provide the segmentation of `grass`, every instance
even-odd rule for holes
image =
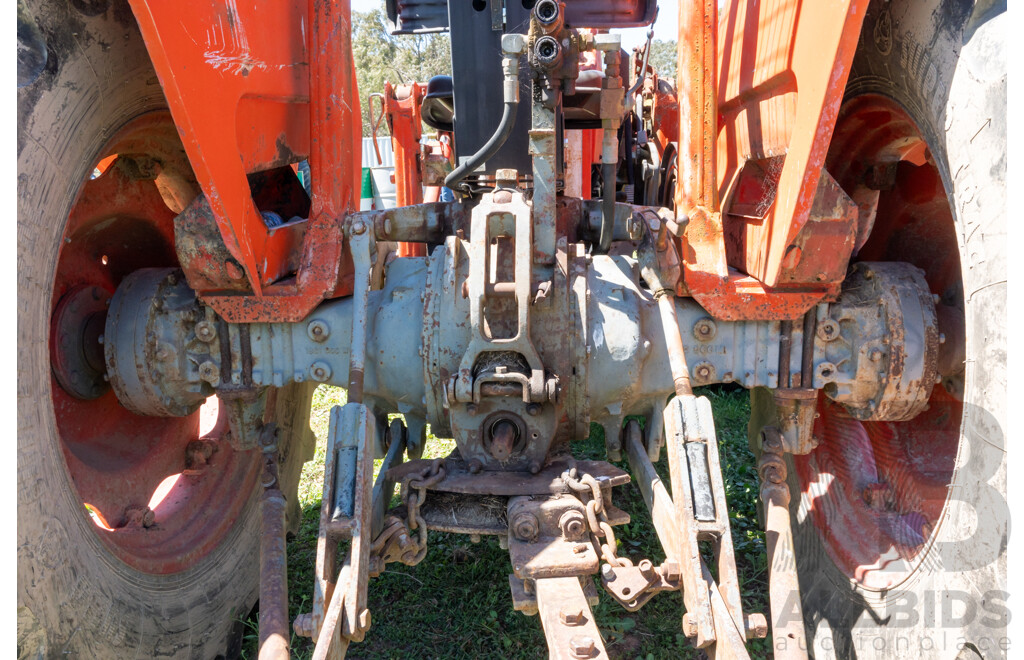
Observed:
[[[507,578],[511,570],[507,551],[500,549],[496,537],[486,537],[474,545],[467,536],[430,532],[427,558],[414,568],[390,563],[382,576],[370,581],[369,602],[373,623],[363,643],[350,645],[348,657],[369,659],[502,657],[535,659],[547,656],[545,640],[538,619],[513,611]],[[747,445],[748,397],[743,389],[726,386],[702,389],[698,394],[710,398],[714,412],[744,611],[768,613],[765,540],[757,516],[758,485],[754,458]],[[680,620],[684,610],[680,593],[659,593],[637,613],[626,613],[598,584],[601,602],[593,611],[612,659],[703,658],[680,632]],[[329,411],[333,405],[345,403],[344,390],[322,386],[316,390],[310,423],[318,439],[315,458],[305,466],[298,492],[304,515],[300,529],[288,546],[290,617],[310,610]],[[633,486],[616,488],[615,505],[631,513],[631,523],[616,529],[620,554],[636,561],[647,556],[657,564],[665,558],[639,491]],[[594,424],[591,437],[573,445],[577,458],[605,458],[601,429]],[[429,437],[424,457],[446,456],[455,446],[454,441]],[[256,625],[253,617],[247,621],[243,657],[256,657]],[[311,658],[313,642],[292,636],[292,658]],[[752,642],[748,648],[755,659],[769,656],[771,638]],[[656,468],[668,485],[668,469],[664,451]]]

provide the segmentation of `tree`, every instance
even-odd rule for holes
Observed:
[[[675,88],[676,84],[677,43],[658,40],[653,40],[651,44],[651,53],[648,62],[654,69],[657,73],[660,80],[665,80],[671,83]]]
[[[451,75],[451,59],[450,40],[447,34],[389,35],[386,15],[382,7],[366,12],[352,12],[352,46],[355,63],[358,88],[362,105],[363,137],[371,136],[371,127],[367,101],[371,93],[383,93],[386,80],[394,85],[416,81],[424,83],[435,75]],[[378,131],[379,135],[388,135],[386,122],[382,122]]]

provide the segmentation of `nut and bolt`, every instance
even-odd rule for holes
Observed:
[[[296,616],[292,627],[295,634],[301,637],[306,637],[310,638],[314,635],[313,624],[313,617],[312,613],[303,613]]]
[[[768,632],[767,620],[764,614],[758,613],[753,613],[745,616],[746,636],[749,639],[761,639],[766,637]]]
[[[366,227],[365,223],[361,220],[357,220],[352,223],[351,228],[351,233],[354,235],[360,235],[366,232]]]
[[[536,403],[531,403],[526,406],[526,411],[528,415],[533,416],[537,416],[541,411],[541,406]]]
[[[683,615],[682,624],[683,634],[689,638],[696,637],[698,633],[698,628],[695,616],[691,613],[688,612]]]
[[[332,371],[330,365],[322,361],[317,361],[312,364],[310,368],[310,377],[317,382],[325,382],[330,378]]]
[[[125,511],[125,526],[148,528],[155,524],[155,514],[149,506],[143,507],[128,507]]]
[[[829,381],[833,380],[836,372],[836,366],[830,362],[824,362],[819,364],[816,370],[817,376],[824,381]]]
[[[840,331],[838,323],[832,319],[826,319],[820,323],[817,329],[817,336],[824,341],[829,342],[839,337]]]
[[[717,329],[716,325],[712,319],[706,318],[697,321],[693,328],[693,336],[699,341],[711,341],[716,335]]]
[[[214,326],[211,322],[203,320],[197,323],[195,327],[196,338],[205,343],[208,343],[213,341],[216,335],[216,331]]]
[[[701,382],[706,382],[712,379],[714,372],[713,367],[707,363],[703,363],[696,366],[694,370],[694,375],[695,379]]]
[[[616,576],[614,569],[611,564],[606,563],[602,565],[601,570],[602,576],[606,581],[610,582],[614,580]]]
[[[472,459],[469,463],[468,467],[470,474],[477,474],[481,471],[483,466],[482,462],[478,459]]]
[[[200,379],[213,385],[216,385],[220,380],[220,374],[218,366],[213,361],[207,361],[198,366],[198,374]]]
[[[538,538],[539,532],[539,522],[537,518],[533,513],[527,512],[522,512],[516,516],[513,522],[513,533],[516,538],[525,542],[533,542]]]
[[[584,517],[580,511],[572,509],[564,512],[559,519],[559,526],[564,537],[570,541],[577,541],[582,539],[586,531],[586,525]]]
[[[652,563],[649,559],[643,559],[638,564],[638,569],[643,577],[648,580],[654,580],[657,576]]]
[[[573,637],[569,643],[570,650],[574,657],[579,658],[588,658],[595,652],[596,644],[592,637],[586,636],[584,637]]]
[[[583,610],[578,608],[565,608],[560,611],[559,616],[562,624],[568,626],[579,626],[584,624],[586,620]]]
[[[880,361],[882,359],[883,355],[882,351],[878,349],[874,349],[870,351],[869,358],[871,361],[876,362]]]
[[[311,340],[319,343],[324,341],[329,337],[330,331],[330,327],[323,321],[318,319],[310,322],[307,327],[307,333]]]
[[[667,582],[678,582],[681,578],[681,569],[677,561],[673,560],[666,560],[661,566],[662,575]]]

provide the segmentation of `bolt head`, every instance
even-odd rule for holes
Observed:
[[[568,626],[577,626],[585,624],[586,618],[582,609],[573,607],[562,608],[559,614],[561,623]]]
[[[216,385],[220,379],[219,367],[213,361],[208,361],[203,363],[199,366],[198,373],[200,379],[214,385]]]
[[[354,235],[361,235],[366,232],[366,227],[365,223],[361,220],[357,220],[352,223],[351,228],[351,233]]]
[[[513,523],[513,533],[516,538],[525,542],[531,542],[536,540],[539,534],[539,522],[534,514],[528,512],[524,512],[517,515]]]
[[[322,361],[317,361],[310,366],[310,377],[317,382],[325,382],[330,379],[332,372],[330,365]]]
[[[526,409],[527,413],[531,416],[535,416],[541,413],[541,405],[534,403],[532,403],[527,405]]]
[[[873,349],[869,355],[869,359],[874,362],[880,361],[882,357],[882,352],[878,349]]]
[[[596,646],[594,639],[588,636],[581,636],[579,637],[573,637],[570,641],[570,650],[575,657],[580,658],[588,658],[594,653]]]
[[[317,319],[310,322],[307,327],[307,335],[314,341],[320,343],[324,341],[329,337],[330,331],[329,326],[322,320]]]
[[[196,338],[203,342],[210,342],[215,338],[216,332],[213,324],[208,321],[199,321],[195,327]]]
[[[697,636],[698,632],[697,622],[695,616],[691,613],[688,612],[683,615],[682,624],[683,632],[686,637],[693,637]]]

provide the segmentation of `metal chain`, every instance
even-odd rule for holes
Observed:
[[[577,467],[572,467],[562,473],[562,479],[569,488],[579,494],[582,500],[589,493],[590,499],[586,501],[586,516],[591,533],[600,549],[602,558],[611,565],[627,567],[632,566],[632,561],[627,558],[617,556],[617,542],[605,509],[603,495],[599,482],[592,475],[585,473],[578,477]]]
[[[410,531],[417,533],[416,545],[417,551],[409,562],[402,561],[411,565],[417,564],[425,557],[427,550],[427,526],[419,511],[426,498],[427,489],[435,485],[444,479],[446,475],[443,458],[437,458],[428,466],[417,472],[411,473],[403,479],[401,487],[401,499],[407,509],[406,525]]]

